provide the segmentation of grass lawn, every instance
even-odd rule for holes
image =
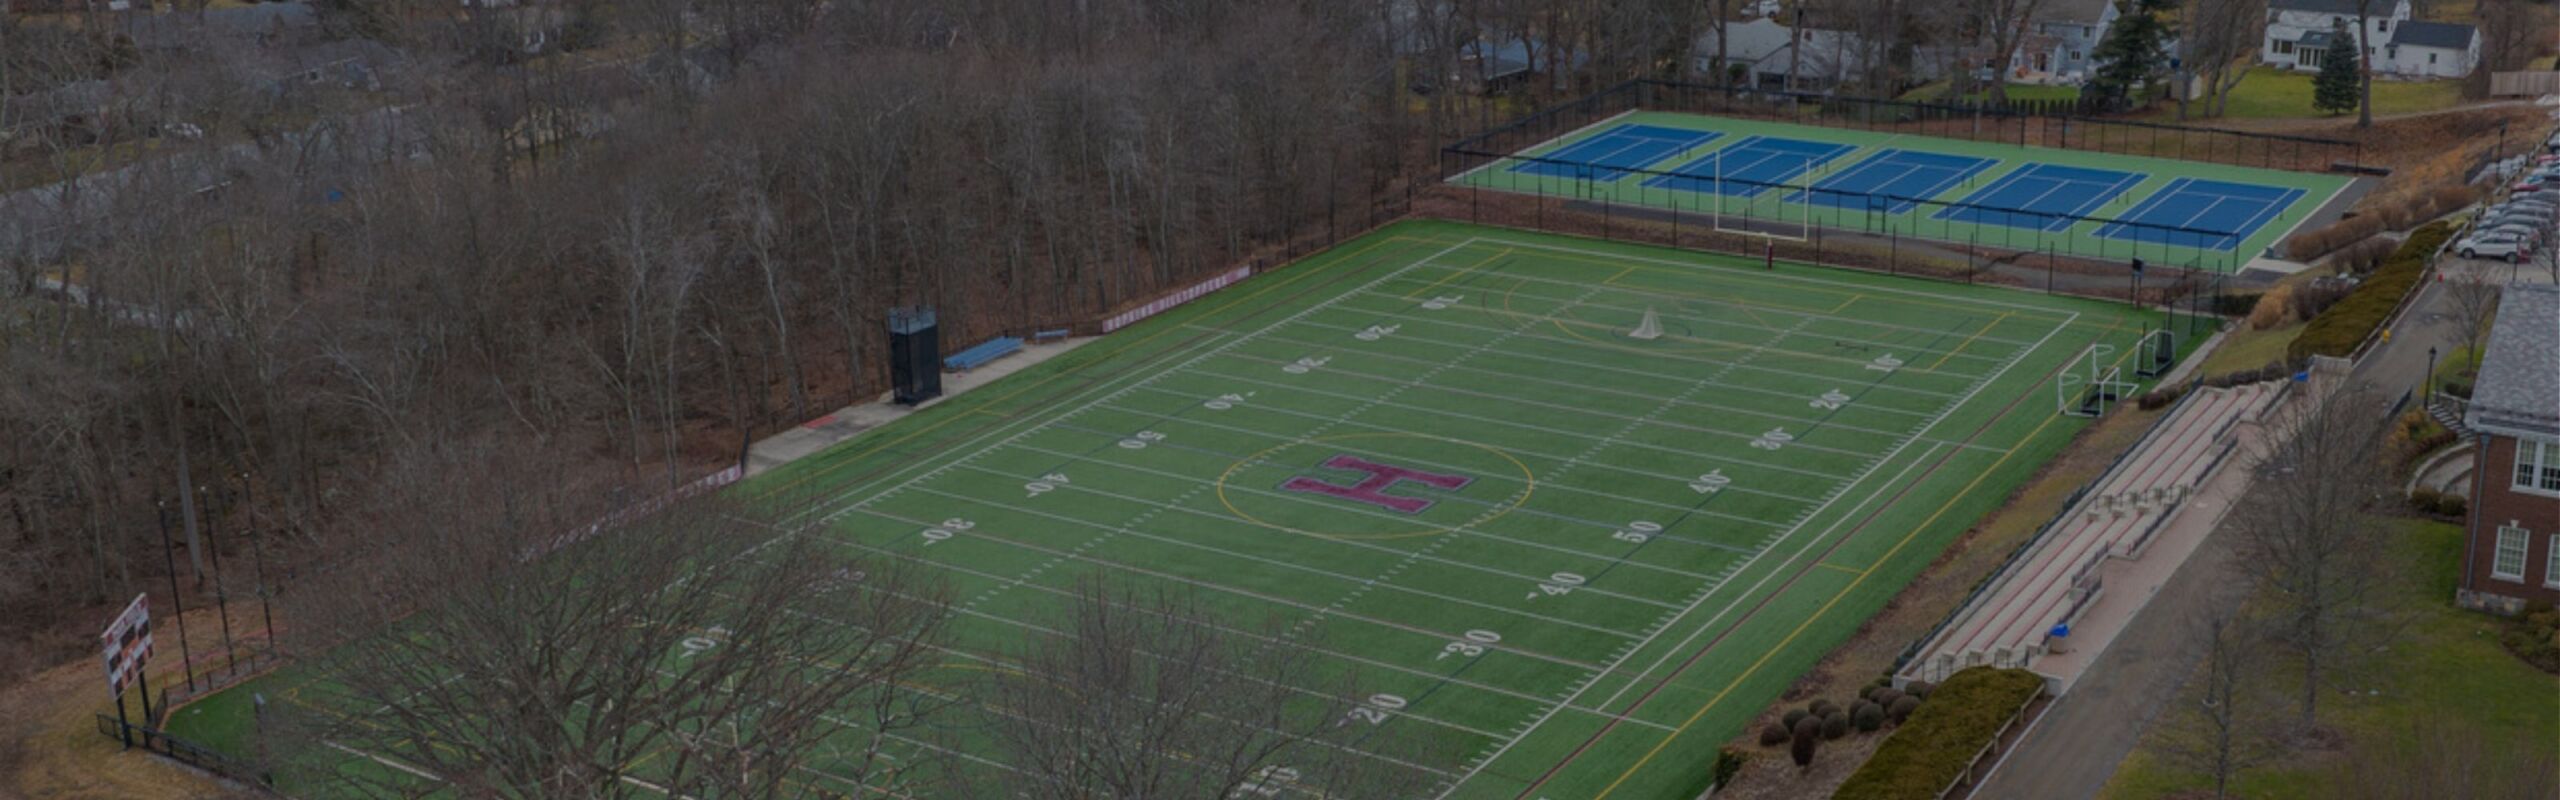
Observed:
[[[2560,742],[2560,676],[2543,673],[2514,657],[2497,642],[2499,619],[2456,608],[2452,600],[2463,543],[2459,524],[2409,519],[2395,521],[2401,533],[2398,556],[2405,567],[2387,601],[2407,614],[2405,633],[2373,665],[2373,674],[2361,676],[2323,701],[2321,717],[2347,739],[2342,751],[2294,754],[2241,774],[2234,787],[2236,796],[2259,798],[2314,798],[2335,796],[2360,745],[2413,746],[2427,725],[2453,721],[2479,729],[2485,742]],[[2165,762],[2158,753],[2160,731],[2154,729],[2115,774],[2102,796],[2121,799],[2165,797],[2208,786],[2205,777]]]
[[[2231,91],[2225,116],[2231,118],[2287,118],[2328,116],[2312,109],[2313,75],[2263,66],[2252,69],[2244,80]],[[2376,79],[2373,84],[2373,102],[2375,115],[2390,115],[2437,110],[2451,107],[2460,103],[2460,82],[2453,80],[2425,81],[2399,81]]]
[[[2025,84],[2011,83],[2006,88],[2008,98],[2012,100],[2034,100],[2071,99],[2080,96],[2078,87],[2068,86]],[[1902,95],[1898,99],[1911,102],[1925,102],[1943,100],[1947,85],[1946,81],[1935,81],[1916,88]],[[1989,98],[1989,91],[1983,90],[1964,95],[1962,99],[1971,100],[1980,100]]]
[[[2264,330],[2252,330],[2243,322],[2227,333],[2224,343],[2210,354],[2199,368],[2198,375],[2209,376],[2262,367],[2285,358],[2287,346],[2307,323],[2294,322]]]

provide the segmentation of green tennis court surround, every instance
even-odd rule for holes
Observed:
[[[1796,232],[1815,226],[1830,232],[1909,237],[2108,260],[2141,257],[2158,264],[2220,272],[2236,271],[2301,225],[2349,183],[2345,177],[2243,166],[1662,111],[1630,111],[1575,129],[1453,176],[1457,185],[1668,210],[1693,218],[1718,217],[1720,226]]]

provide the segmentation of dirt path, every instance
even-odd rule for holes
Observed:
[[[100,666],[93,660],[85,659],[56,667],[0,691],[0,798],[98,798],[102,800],[249,797],[197,772],[135,751],[127,752],[97,732],[93,716],[107,705]],[[151,676],[155,686],[178,681],[174,674],[155,670]]]

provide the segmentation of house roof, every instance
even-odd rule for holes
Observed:
[[[2439,48],[2457,50],[2468,50],[2477,32],[2471,25],[2422,21],[2403,21],[2394,31],[2390,44],[2395,46]]]
[[[2505,290],[2484,353],[2465,423],[2485,432],[2507,435],[2529,435],[2545,438],[2560,437],[2560,286],[2510,284]]]
[[[2328,30],[2314,30],[2305,32],[2298,41],[2298,46],[2303,48],[2327,50],[2338,38],[2335,32]]]
[[[2270,0],[2269,8],[2276,11],[2291,11],[2326,14],[2353,16],[2358,13],[2357,7],[2359,0]],[[2370,9],[2376,16],[2389,17],[2393,9],[2389,4],[2379,8]]]
[[[2035,21],[2046,23],[2064,23],[2095,24],[2102,20],[2105,13],[2112,5],[2112,0],[2047,0],[2034,16]]]

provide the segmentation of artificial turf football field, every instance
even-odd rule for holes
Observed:
[[[2163,314],[2102,302],[1757,261],[1441,222],[1405,222],[1197,301],[730,489],[803,507],[848,554],[907,562],[951,587],[956,613],[941,679],[956,685],[1002,663],[1092,576],[1179,587],[1240,620],[1279,620],[1357,682],[1366,703],[1347,723],[1376,726],[1377,758],[1418,773],[1445,798],[1672,798],[1695,794],[1719,745],[2065,444],[2087,420],[2055,413],[2054,379],[2092,344],[2114,345],[2118,361]],[[225,725],[189,707],[171,724],[179,734]],[[1648,308],[1659,316],[1660,338],[1628,338]],[[958,760],[998,768],[983,751]]]
[[[1674,210],[1702,226],[1720,214],[1728,225],[1799,235],[1810,225],[1837,231],[1938,240],[2106,260],[2145,258],[2152,263],[2233,273],[2306,222],[2351,182],[2342,176],[2173,159],[1675,112],[1634,111],[1574,130],[1451,178],[1458,185]]]

